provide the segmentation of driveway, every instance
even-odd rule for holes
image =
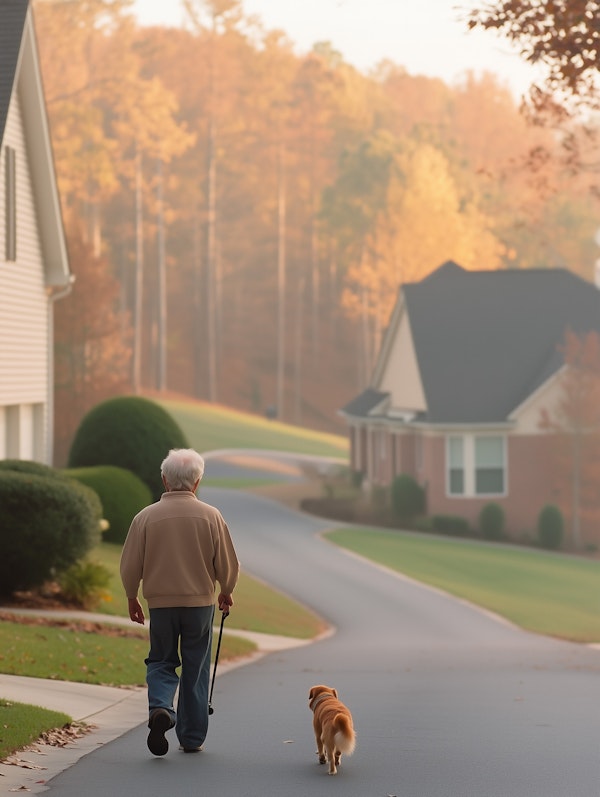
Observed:
[[[217,678],[213,700],[215,710],[203,754],[180,754],[173,733],[169,755],[154,759],[146,749],[147,728],[141,726],[90,754],[49,783],[49,795],[76,797],[175,795],[224,795],[228,797],[301,797],[330,794],[357,797],[592,797],[600,796],[600,652],[526,633],[459,601],[399,577],[337,549],[319,536],[330,524],[287,509],[267,499],[235,491],[205,488],[201,498],[220,507],[231,529],[244,568],[317,611],[336,632],[314,644],[274,654]],[[307,695],[314,683],[332,684],[353,711],[358,745],[353,757],[344,759],[336,778],[317,762]]]

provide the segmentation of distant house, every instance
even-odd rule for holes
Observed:
[[[551,410],[559,396],[558,375],[564,365],[558,349],[568,328],[579,334],[600,329],[600,290],[564,269],[470,272],[449,261],[420,282],[402,286],[385,335],[370,385],[340,411],[349,426],[352,469],[362,473],[368,485],[388,485],[398,473],[411,474],[426,490],[429,514],[458,514],[475,524],[482,506],[492,501],[504,507],[508,531],[517,535],[534,530],[539,511],[546,502],[557,502],[556,485],[548,478],[546,441],[540,423],[542,407]]]
[[[31,6],[27,0],[0,0],[0,458],[32,459],[50,464],[52,460],[53,392],[53,303],[69,291],[72,279],[69,268],[39,66]]]

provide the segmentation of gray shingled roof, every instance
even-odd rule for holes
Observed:
[[[0,0],[0,144],[2,143],[16,72],[26,16],[29,4],[28,0]]]
[[[344,414],[355,417],[366,417],[370,412],[373,409],[389,396],[389,393],[377,391],[371,388],[368,388],[344,406],[341,411]]]
[[[563,341],[567,327],[579,334],[594,330],[600,332],[600,290],[565,269],[518,270],[469,272],[449,261],[420,282],[404,285],[404,294],[428,408],[427,421],[434,423],[489,423],[505,421],[513,410],[552,375],[563,363],[557,347]]]

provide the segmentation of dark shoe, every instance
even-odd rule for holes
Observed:
[[[165,709],[159,708],[152,711],[148,724],[150,731],[147,740],[147,746],[151,753],[156,756],[164,756],[168,751],[168,742],[165,736],[165,732],[171,728],[173,724],[169,712]]]
[[[185,753],[195,753],[200,752],[204,749],[202,745],[194,747],[189,747],[181,745],[180,745],[179,749]]]

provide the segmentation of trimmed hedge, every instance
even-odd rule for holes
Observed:
[[[5,460],[0,460],[0,471],[5,470],[55,479],[64,480],[69,478],[59,470],[47,465],[35,461],[15,459],[7,459]]]
[[[564,534],[564,519],[561,511],[556,505],[545,505],[539,513],[537,524],[538,537],[540,545],[546,549],[555,550],[561,547]]]
[[[492,541],[499,541],[504,539],[505,516],[503,508],[498,503],[491,502],[482,507],[479,517],[479,529],[484,539]]]
[[[0,527],[0,595],[9,596],[16,590],[25,590],[39,586],[83,557],[98,543],[100,536],[101,505],[98,497],[92,490],[66,477],[56,476],[56,472],[46,475],[27,471],[26,464],[12,471],[6,464],[0,471],[0,505],[2,509],[2,523]],[[31,466],[30,471],[38,470]]]
[[[413,477],[407,474],[400,474],[393,479],[390,490],[391,508],[394,516],[401,520],[409,520],[425,513],[425,492],[423,489]]]
[[[148,486],[132,472],[116,466],[104,465],[84,468],[68,469],[63,473],[92,489],[96,492],[100,499],[103,511],[103,518],[108,522],[109,526],[102,535],[105,541],[122,544],[125,539],[132,519],[139,511],[152,502],[152,495]]]
[[[453,536],[467,536],[470,532],[469,522],[463,517],[452,515],[443,515],[440,514],[432,516],[431,525],[432,531]]]
[[[131,471],[149,487],[154,500],[158,500],[164,490],[160,473],[160,465],[171,448],[189,448],[186,437],[176,422],[161,406],[145,398],[131,396],[110,399],[94,407],[83,419],[75,435],[68,458],[68,468],[75,468],[99,465],[112,465]]]

